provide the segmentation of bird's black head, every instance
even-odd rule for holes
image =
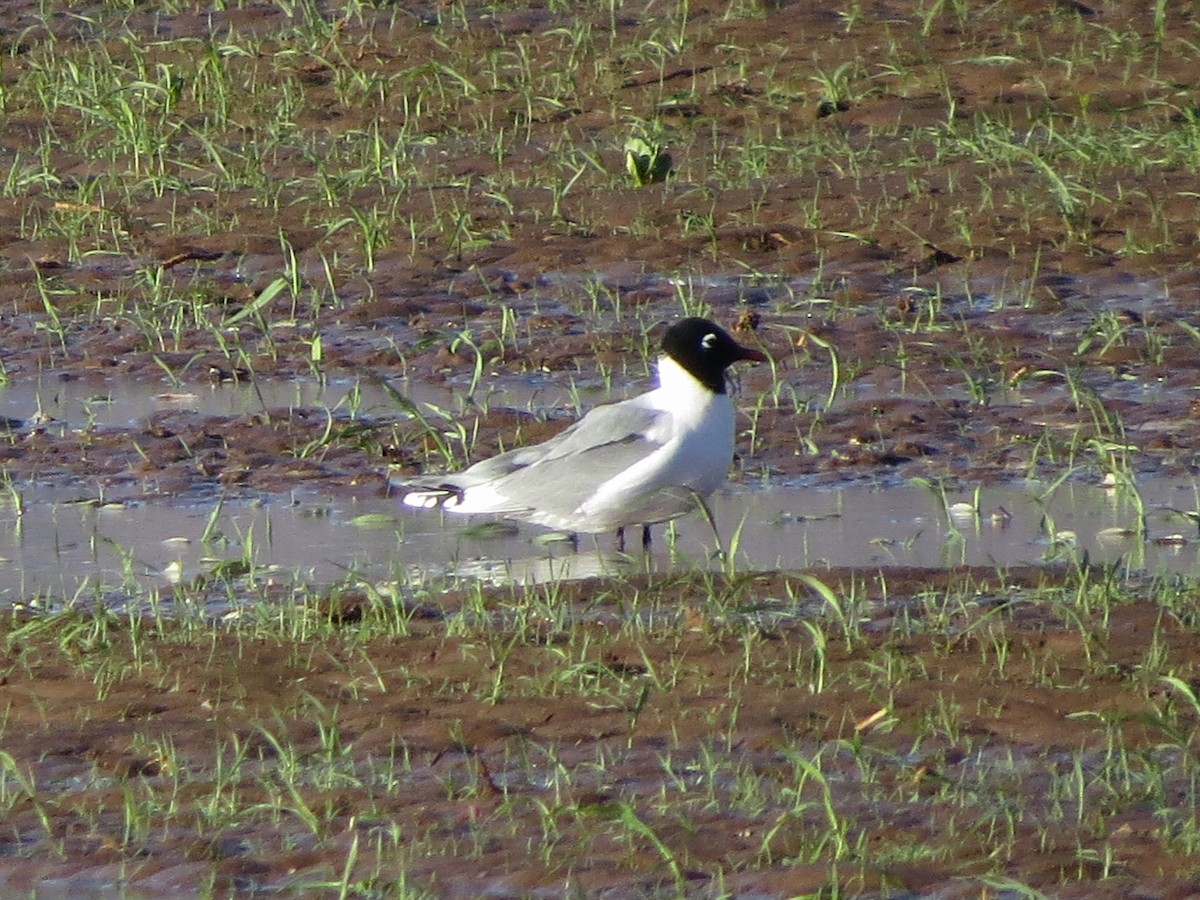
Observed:
[[[708,320],[697,317],[689,317],[672,325],[664,335],[662,346],[663,352],[716,394],[724,393],[726,389],[724,371],[733,363],[744,360],[765,361],[767,357],[759,351],[739,345],[723,328]]]

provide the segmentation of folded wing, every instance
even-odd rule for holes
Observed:
[[[456,512],[527,516],[535,509],[542,513],[538,518],[551,522],[559,516],[570,517],[594,495],[598,487],[641,464],[663,447],[670,430],[670,413],[645,406],[636,400],[599,407],[556,437],[533,447],[519,448],[481,462],[458,474],[417,479],[401,487],[409,488],[404,504],[426,508],[441,505]]]

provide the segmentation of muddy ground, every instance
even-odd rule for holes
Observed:
[[[973,9],[906,2],[641,4],[567,13],[550,4],[281,4],[213,11],[202,4],[6,4],[1,16],[0,358],[5,379],[222,383],[268,376],[411,379],[466,389],[475,379],[551,377],[632,392],[646,384],[645,353],[668,320],[697,302],[775,361],[742,373],[740,401],[757,434],[734,468],[736,477],[995,479],[1195,471],[1200,308],[1197,274],[1195,35],[1188,3],[1155,18],[1154,4],[1008,1]],[[1195,672],[1194,619],[1180,615],[1160,634],[1155,604],[1134,586],[1104,633],[1136,635],[1110,648],[1049,615],[1000,617],[1021,662],[977,680],[978,647],[937,634],[897,640],[882,626],[830,660],[832,689],[814,695],[748,679],[730,720],[728,696],[688,689],[695,672],[726,684],[743,642],[708,626],[704,588],[688,588],[679,626],[633,650],[596,622],[597,664],[620,682],[671,659],[683,674],[629,725],[638,693],[605,710],[574,696],[516,696],[488,704],[470,653],[441,626],[460,600],[440,597],[405,640],[252,641],[222,627],[197,646],[169,628],[152,640],[152,659],[130,661],[127,629],[64,641],[13,618],[0,696],[7,719],[3,750],[48,791],[41,801],[15,795],[0,840],[0,882],[17,891],[52,877],[61,889],[162,894],[308,890],[341,877],[352,840],[355,893],[388,896],[422,888],[447,896],[795,895],[832,889],[896,896],[979,896],[985,875],[1074,896],[1184,896],[1196,891],[1200,860],[1146,802],[1115,800],[1050,841],[1037,827],[1055,820],[1031,776],[1029,815],[998,855],[987,833],[960,840],[926,790],[970,762],[953,734],[909,754],[913,723],[952,698],[976,752],[1046,762],[1098,752],[1112,727],[1139,753],[1162,739],[1144,724],[1159,695],[1129,674],[1166,640],[1173,674]],[[0,446],[6,477],[144,486],[146,501],[222,487],[232,497],[285,491],[298,482],[383,493],[389,464],[414,473],[436,463],[426,432],[398,409],[395,416],[332,428],[323,410],[274,410],[234,419],[171,411],[121,428],[58,430],[31,410],[8,411]],[[901,722],[879,740],[880,778],[912,801],[851,811],[867,840],[933,848],[878,864],[868,843],[838,860],[807,845],[814,822],[783,815],[775,799],[738,819],[726,794],[681,822],[646,799],[663,786],[662,756],[693,760],[711,749],[713,723],[732,732],[722,753],[780,784],[794,771],[785,754],[830,748],[883,705]],[[244,746],[256,780],[280,761],[261,724],[290,738],[306,760],[325,752],[310,711],[318,706],[336,719],[346,756],[361,770],[398,751],[410,759],[401,799],[306,786],[321,823],[305,832],[265,793],[219,824],[189,810],[217,778],[219,747]],[[39,107],[28,84],[42,71],[63,79],[89,52],[154,81],[160,64],[185,74],[172,141],[143,158],[124,148],[120,127],[72,102]],[[403,183],[316,190],[342,140],[376,127],[388,143],[411,119],[428,164]],[[473,454],[561,428],[571,415],[483,408],[472,416]],[[452,71],[474,85],[455,101],[430,89],[419,117],[396,89],[348,95],[349,76]],[[561,795],[507,772],[512,757],[550,747],[571,772],[612,745],[617,764],[601,778],[574,777]],[[214,42],[244,96],[217,126],[190,86]],[[666,181],[635,187],[625,173],[624,140],[649,130],[673,156]],[[886,702],[849,688],[881,647],[906,658],[915,677]],[[487,62],[525,54],[532,73],[571,69],[557,91],[486,82]],[[754,645],[764,670],[810,647],[811,634],[793,620]],[[1150,134],[1136,164],[1055,140],[1058,132],[1095,139]],[[949,149],[945,138],[987,122],[1025,154]],[[354,226],[328,227],[386,199],[394,216],[368,250]],[[400,863],[368,848],[390,824],[423,837]],[[517,641],[511,667],[545,674],[552,638]],[[254,94],[297,96],[282,137],[266,125]],[[921,596],[931,575],[887,573],[891,598]],[[798,148],[752,175],[735,148]],[[143,831],[121,818],[133,795],[161,798]],[[1030,673],[1054,653],[1071,689],[1048,690]],[[778,575],[745,582],[739,603],[778,593]],[[503,128],[518,136],[494,154],[478,134]],[[171,768],[145,748],[165,734],[175,742]],[[612,586],[569,587],[572,611]],[[632,808],[672,853],[627,828]],[[612,38],[568,52],[583,25]],[[1069,717],[1082,710],[1124,710],[1129,720]],[[386,691],[349,690],[372,669]],[[334,616],[348,632],[376,613]],[[763,832],[782,822],[777,845],[763,850]],[[184,767],[188,790],[162,799]]]
[[[829,683],[815,693],[808,682],[820,656],[798,618],[820,618],[815,605],[764,626],[761,611],[788,594],[787,577],[766,575],[716,582],[688,577],[565,585],[554,594],[557,610],[587,623],[560,630],[550,616],[505,612],[526,622],[501,630],[481,623],[448,637],[470,594],[448,594],[403,611],[411,623],[404,638],[370,636],[387,612],[352,594],[309,611],[338,632],[321,640],[254,638],[234,628],[211,634],[83,616],[6,627],[4,748],[43,786],[40,804],[27,801],[10,774],[1,874],[9,893],[36,888],[150,895],[337,894],[352,848],[350,896],[825,896],[954,897],[1011,896],[1020,886],[1072,897],[1185,897],[1200,889],[1190,837],[1194,711],[1176,722],[1174,693],[1148,673],[1147,657],[1159,651],[1194,679],[1195,615],[1167,616],[1131,588],[1102,626],[1080,611],[1079,600],[1106,593],[1102,582],[1039,571],[957,571],[823,572],[827,584],[847,596],[856,588],[870,609],[852,645],[831,637],[825,657]],[[836,851],[819,789],[804,778],[796,758],[819,760],[847,848]],[[958,595],[966,585],[970,600],[934,614],[905,599],[930,594]],[[632,608],[659,621],[639,634],[621,629]],[[639,592],[661,598],[656,614],[637,608]],[[898,669],[884,686],[879,660]]]

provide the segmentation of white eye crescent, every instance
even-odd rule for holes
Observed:
[[[709,333],[704,336],[701,341],[702,348],[711,349],[716,345],[718,339],[716,333]]]

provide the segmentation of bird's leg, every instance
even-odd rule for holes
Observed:
[[[642,544],[644,552],[649,550],[651,546],[651,529],[649,525],[643,525],[642,536]]]
[[[624,526],[619,526],[616,533],[616,537],[617,551],[621,553],[625,553],[625,530]]]

